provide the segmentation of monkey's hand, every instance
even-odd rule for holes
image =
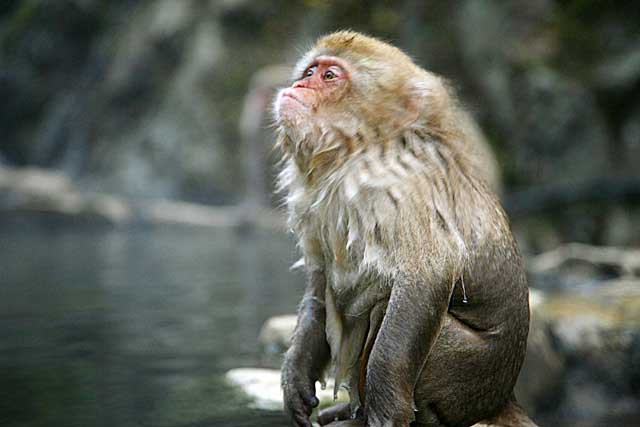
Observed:
[[[292,421],[292,425],[296,427],[312,427],[309,417],[319,402],[315,392],[315,383],[322,375],[325,366],[329,359],[330,351],[325,332],[325,307],[324,303],[325,281],[324,273],[319,270],[310,272],[307,288],[298,312],[298,322],[293,336],[291,345],[285,356],[282,371],[282,383],[285,411]]]
[[[304,364],[297,362],[287,354],[282,371],[282,385],[285,411],[290,418],[294,427],[311,427],[312,425],[309,418],[314,408],[318,406],[319,402],[315,390],[315,379],[309,374],[309,370],[303,368]]]

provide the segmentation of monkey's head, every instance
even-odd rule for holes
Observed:
[[[439,112],[447,110],[440,104],[448,99],[444,86],[439,78],[421,69],[402,51],[382,41],[351,31],[341,31],[320,38],[313,49],[304,55],[294,68],[292,85],[278,93],[275,103],[275,119],[281,130],[297,147],[302,140],[318,142],[323,138],[335,139],[336,135],[360,143],[373,143],[377,140],[389,139],[411,126],[436,129],[442,121]]]

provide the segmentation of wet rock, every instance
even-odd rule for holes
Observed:
[[[259,341],[268,353],[283,353],[289,346],[292,335],[296,325],[297,319],[297,315],[283,315],[273,317],[267,320],[262,327],[259,336]]]
[[[20,169],[15,169],[0,167],[0,211],[5,215],[27,213],[45,213],[70,218],[81,219],[90,223],[122,224],[133,220],[133,210],[125,201],[107,194],[82,193],[67,176],[59,172],[34,168]]]
[[[544,318],[540,312],[540,307],[549,301],[541,290],[530,289],[531,323],[527,346],[527,354],[515,389],[516,395],[523,406],[529,410],[555,406],[555,400],[563,388],[563,375],[565,367],[565,359],[555,348]]]
[[[626,417],[638,415],[640,365],[635,361],[640,334],[640,256],[639,250],[610,247],[596,247],[579,244],[568,244],[534,258],[529,263],[532,284],[548,289],[541,304],[532,305],[532,327],[529,339],[529,353],[518,385],[521,399],[540,420],[557,420],[561,417],[572,420],[600,420],[605,425],[606,416]],[[536,375],[552,382],[538,388]]]
[[[69,224],[88,224],[129,225],[135,224],[174,225],[201,227],[243,227],[254,226],[270,229],[284,229],[284,221],[281,214],[268,208],[255,208],[249,213],[239,207],[220,207],[163,199],[147,200],[134,203],[124,198],[105,193],[83,191],[65,175],[56,171],[33,168],[17,169],[0,166],[0,214],[5,219],[31,214],[44,220],[56,219]]]
[[[615,247],[607,247],[595,246],[577,243],[566,244],[529,259],[528,266],[529,274],[534,285],[548,290],[565,291],[573,291],[588,290],[594,287],[606,286],[606,280],[624,277],[635,277],[640,276],[640,250]]]
[[[280,385],[280,371],[271,369],[249,368],[240,368],[231,370],[226,373],[226,380],[231,384],[237,387],[245,393],[252,401],[253,407],[266,410],[282,410],[283,406],[282,392]],[[328,379],[326,385],[323,389],[318,383],[316,386],[316,395],[320,401],[319,408],[330,406],[336,403],[333,399],[333,379]],[[344,402],[348,401],[348,396],[344,390],[339,392],[337,402]]]
[[[640,396],[637,383],[640,367],[634,359],[640,339],[640,278],[629,278],[604,282],[594,290],[573,290],[550,298],[536,310],[535,315],[539,317],[553,344],[551,348],[558,354],[564,364],[561,389],[547,390],[549,398],[553,395],[555,409],[570,419],[579,420],[597,419],[612,414],[620,415],[637,413]],[[536,408],[540,413],[549,412],[551,404],[548,400],[546,409],[541,403]]]
[[[280,371],[268,369],[250,368],[241,368],[228,371],[225,376],[227,381],[231,384],[238,387],[249,397],[253,400],[253,405],[257,408],[268,410],[281,410],[283,404],[280,386]]]

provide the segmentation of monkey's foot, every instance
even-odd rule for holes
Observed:
[[[341,403],[322,410],[318,414],[318,423],[322,426],[329,425],[334,426],[333,422],[349,420],[351,419],[351,412],[349,403]]]
[[[365,426],[364,422],[360,419],[348,419],[350,420],[336,421],[332,422],[328,424],[325,425],[328,427],[363,427]]]

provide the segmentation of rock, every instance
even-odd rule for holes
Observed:
[[[83,191],[65,175],[56,171],[35,168],[17,169],[0,166],[0,213],[6,218],[13,216],[18,217],[24,214],[45,214],[77,225],[80,221],[89,224],[127,225],[136,224],[177,225],[200,227],[240,227],[253,226],[270,229],[284,229],[284,221],[281,214],[267,207],[256,207],[250,212],[234,206],[216,207],[207,205],[162,199],[141,201],[134,203],[124,198],[102,193]]]
[[[618,279],[602,283],[597,289],[587,292],[569,292],[551,299],[539,309],[540,314],[545,320],[556,342],[558,349],[569,356],[602,357],[601,351],[611,353],[628,350],[634,335],[640,335],[640,279],[635,278]]]
[[[569,243],[532,258],[528,264],[528,270],[533,275],[549,274],[562,278],[564,282],[570,283],[565,277],[574,277],[573,282],[579,284],[593,282],[601,282],[605,279],[615,277],[625,277],[640,276],[640,249],[633,249],[610,247],[595,246],[577,243]],[[565,289],[572,284],[566,284]]]
[[[239,368],[228,371],[225,376],[227,381],[241,390],[252,400],[252,407],[265,410],[282,410],[283,406],[282,392],[280,385],[280,371],[272,369],[250,368]],[[326,383],[326,387],[322,388],[317,383],[316,388],[316,394],[320,402],[319,408],[330,406],[338,402],[348,402],[348,394],[343,389],[339,392],[337,402],[333,398],[333,380],[329,379]]]
[[[520,387],[526,389],[525,400],[536,413],[549,416],[551,420],[559,414],[573,420],[597,420],[609,415],[637,414],[640,401],[638,390],[638,379],[640,375],[640,366],[635,360],[640,339],[640,278],[627,278],[604,281],[596,288],[570,289],[559,295],[548,296],[545,301],[533,310],[533,325],[530,341],[529,365],[524,370],[521,380],[528,381],[536,375],[553,378],[546,390],[537,389],[535,384],[525,383]],[[540,330],[545,331],[547,344],[540,346],[535,340]],[[552,364],[535,363],[539,360],[546,361]],[[544,355],[549,351],[551,358]]]
[[[249,397],[253,400],[253,407],[268,410],[281,410],[283,403],[280,388],[280,371],[271,369],[249,368],[239,368],[228,371],[225,376],[227,381],[231,384],[239,388]]]
[[[517,382],[515,392],[521,404],[529,410],[552,405],[554,399],[562,388],[563,376],[565,365],[564,357],[554,349],[552,340],[548,332],[544,319],[540,314],[540,307],[548,301],[542,291],[530,289],[531,326],[527,346],[527,352],[522,370]],[[544,371],[544,375],[539,374]]]
[[[541,421],[547,419],[558,423],[558,417],[574,420],[599,420],[600,425],[609,425],[604,421],[606,416],[628,417],[638,415],[640,366],[636,361],[640,339],[640,254],[639,250],[610,247],[597,247],[575,243],[562,246],[531,259],[528,266],[533,286],[541,285],[551,291],[544,293],[539,303],[532,302],[532,320],[527,358],[517,388],[518,396],[533,414],[537,414]],[[533,290],[532,296],[540,292]]]
[[[285,351],[288,347],[296,325],[297,319],[297,315],[283,315],[270,318],[265,322],[261,329],[259,336],[259,340],[268,353],[280,353]]]
[[[83,193],[75,186],[69,178],[60,172],[35,168],[16,169],[4,167],[0,167],[0,212],[9,214],[34,213],[48,213],[58,215],[62,217],[88,220],[92,223],[122,224],[133,220],[133,212],[131,208],[125,201],[107,194]]]

